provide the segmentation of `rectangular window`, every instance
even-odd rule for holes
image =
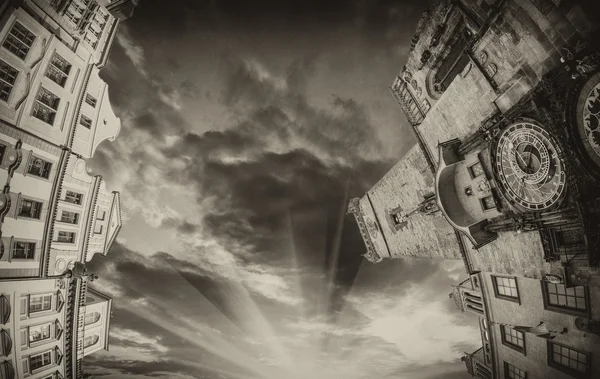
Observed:
[[[51,310],[52,302],[52,294],[46,295],[31,295],[29,301],[29,313],[33,313]]]
[[[20,23],[16,22],[12,28],[4,41],[3,46],[5,48],[18,57],[24,60],[35,39],[35,35],[32,33]]]
[[[81,115],[80,121],[81,125],[82,125],[87,128],[90,129],[92,124],[92,120],[86,116],[85,115]]]
[[[494,287],[495,293],[497,298],[503,298],[511,300],[518,300],[519,297],[518,290],[515,278],[491,276],[494,283]]]
[[[35,242],[15,241],[14,240],[12,250],[12,259],[34,259],[36,246]]]
[[[549,365],[571,375],[586,374],[588,371],[589,358],[588,354],[571,348],[548,341],[548,353]]]
[[[481,199],[480,200],[481,205],[483,210],[485,211],[496,208],[496,205],[493,196],[489,195],[491,196],[487,196]]]
[[[55,53],[52,57],[46,73],[46,76],[56,83],[62,87],[64,87],[70,71],[71,65],[63,58],[59,54]]]
[[[65,201],[72,204],[81,205],[82,203],[82,194],[73,192],[67,190],[65,197]]]
[[[40,219],[42,210],[43,204],[42,202],[26,199],[21,199],[18,215],[19,217],[23,217],[35,219]]]
[[[43,87],[40,87],[35,103],[34,103],[32,115],[37,118],[53,126],[53,124],[60,101],[60,98],[55,95]]]
[[[526,379],[527,377],[526,372],[507,362],[504,362],[505,379]]]
[[[51,351],[47,351],[49,352],[38,353],[40,354],[31,355],[29,359],[29,363],[31,371],[33,371],[49,365],[51,364]]]
[[[480,162],[478,162],[468,167],[469,175],[470,173],[471,178],[475,178],[479,176],[484,174],[483,168]]]
[[[9,97],[15,83],[18,73],[18,71],[7,63],[0,59],[0,100],[7,101]]]
[[[46,323],[48,324],[37,325],[29,327],[29,343],[33,343],[48,339],[50,338],[51,332],[50,333],[51,327],[51,323]]]
[[[86,94],[86,100],[85,98],[86,103],[93,107],[95,107],[97,102],[96,98],[95,98],[89,94]]]
[[[60,221],[65,223],[76,224],[78,223],[78,220],[79,214],[75,212],[72,212],[63,210],[61,214],[61,216]]]
[[[65,14],[69,20],[70,21],[76,26],[78,25],[80,21],[82,16],[80,12],[79,13],[79,8],[73,3],[71,3]]]
[[[104,227],[100,224],[96,224],[94,229],[94,233],[97,234],[102,234],[103,228]]]
[[[51,171],[52,163],[36,157],[31,157],[28,168],[27,173],[33,175],[46,179],[48,179]]]
[[[57,242],[66,243],[70,243],[70,244],[74,243],[75,239],[75,232],[58,231]]]
[[[583,286],[579,286],[568,288],[566,288],[564,284],[557,284],[546,282],[542,282],[546,308],[562,311],[561,310],[569,312],[569,311],[582,312],[582,313],[587,311],[587,297],[586,288]]]
[[[502,342],[506,345],[521,352],[525,353],[525,338],[524,333],[516,330],[512,328],[503,325],[501,326],[502,338]]]

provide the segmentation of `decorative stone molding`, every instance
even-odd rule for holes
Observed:
[[[354,215],[364,242],[367,249],[367,251],[363,256],[371,262],[376,263],[380,262],[382,259],[377,253],[373,244],[369,230],[366,224],[359,205],[360,199],[358,198],[354,198],[349,202],[348,209],[347,213],[351,213]]]

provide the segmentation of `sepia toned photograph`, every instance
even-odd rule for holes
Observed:
[[[600,379],[600,0],[0,0],[0,379]]]

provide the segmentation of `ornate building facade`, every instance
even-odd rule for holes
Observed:
[[[107,349],[112,299],[87,285],[96,278],[86,272],[85,265],[96,254],[107,255],[122,226],[119,193],[109,191],[102,177],[89,175],[85,160],[92,157],[99,144],[106,140],[113,141],[119,133],[121,125],[110,104],[107,86],[98,73],[106,65],[119,23],[127,18],[122,8],[127,5],[104,0],[2,0],[0,6],[0,180],[2,191],[0,198],[0,378],[81,378],[83,357],[101,349]]]
[[[461,309],[479,315],[484,348],[464,358],[470,373],[482,378],[551,378],[600,376],[600,367],[589,358],[600,351],[600,337],[596,331],[599,314],[600,272],[598,268],[600,249],[600,134],[598,130],[600,110],[600,53],[596,2],[555,0],[442,0],[424,13],[411,44],[408,60],[390,88],[417,140],[417,145],[361,199],[352,200],[348,210],[355,215],[367,247],[366,258],[375,262],[394,257],[462,258],[469,278],[453,296]],[[521,356],[506,348],[506,341],[519,347]]]

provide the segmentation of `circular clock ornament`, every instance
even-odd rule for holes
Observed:
[[[373,238],[377,238],[379,230],[378,226],[374,221],[369,218],[367,218],[366,221],[367,228]]]
[[[508,201],[522,211],[541,211],[557,205],[562,199],[566,189],[566,175],[563,164],[559,156],[560,148],[548,132],[540,126],[532,122],[526,121],[519,121],[504,129],[498,136],[495,142],[492,153],[494,173]]]

